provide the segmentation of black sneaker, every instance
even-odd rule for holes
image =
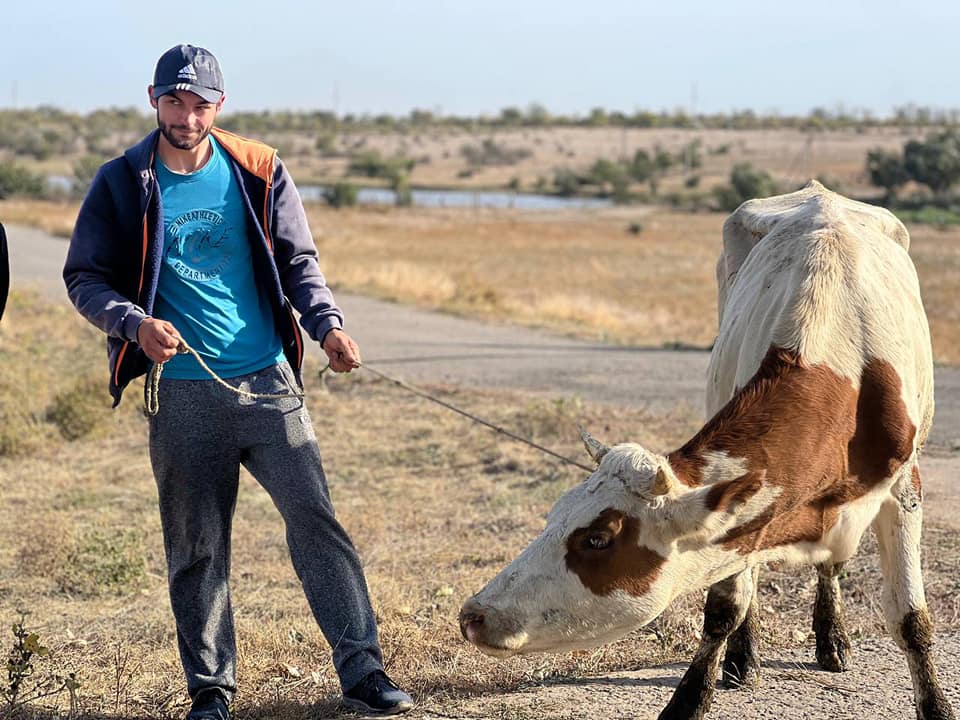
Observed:
[[[382,670],[376,670],[369,673],[358,683],[343,694],[343,704],[350,708],[366,714],[392,715],[406,712],[413,708],[414,703],[411,697],[400,689]]]
[[[185,720],[229,720],[230,716],[227,700],[221,691],[217,689],[207,689],[199,692],[192,702],[191,709],[187,715]]]

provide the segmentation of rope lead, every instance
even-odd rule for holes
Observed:
[[[253,399],[268,399],[303,398],[305,393],[295,392],[275,394],[267,393],[255,393],[230,385],[208,366],[197,352],[181,339],[177,348],[177,354],[191,354],[197,361],[203,370],[209,374],[211,378],[224,387],[241,396]],[[145,387],[145,410],[148,415],[155,416],[159,410],[159,385],[163,364],[155,362],[149,373]]]
[[[593,474],[595,468],[575,461],[545,447],[480,418],[404,382],[366,365],[360,365],[359,367],[409,392],[439,405],[507,437],[513,440],[529,446],[568,464]],[[195,350],[181,340],[177,350],[178,354],[191,353],[205,371],[219,384],[239,395],[253,399],[266,399],[303,398],[305,394],[296,392],[279,394],[253,393],[230,385],[216,374],[204,361]],[[145,410],[148,415],[155,416],[159,409],[159,383],[162,370],[162,364],[155,363],[149,373],[145,387]],[[329,365],[320,371],[321,377]]]

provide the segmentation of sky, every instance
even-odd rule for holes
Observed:
[[[960,4],[954,0],[719,0],[467,0],[341,1],[243,0],[176,3],[108,0],[30,0],[5,3],[0,19],[0,109],[52,105],[75,113],[116,106],[149,110],[146,93],[158,57],[173,44],[188,43],[208,48],[219,58],[227,85],[225,111],[325,110],[343,113],[404,115],[417,108],[443,115],[496,115],[504,107],[528,108],[534,102],[557,114],[587,115],[594,106],[630,113],[640,110],[722,113],[749,109],[762,114],[806,114],[815,108],[890,116],[897,107],[911,104],[947,110],[960,107],[960,59],[956,37],[960,24]]]

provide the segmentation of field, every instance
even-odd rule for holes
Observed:
[[[914,129],[882,128],[812,131],[780,129],[761,130],[598,128],[553,128],[501,129],[483,133],[451,129],[427,133],[368,133],[338,136],[335,150],[343,155],[373,150],[388,158],[397,155],[417,160],[409,180],[416,186],[472,188],[506,187],[514,178],[522,190],[534,190],[540,178],[550,179],[560,167],[584,172],[598,159],[632,158],[637,149],[652,153],[659,147],[681,160],[663,177],[662,191],[680,190],[692,174],[698,178],[696,187],[707,190],[728,180],[733,164],[745,162],[770,173],[787,187],[801,185],[811,177],[820,177],[848,193],[877,192],[870,188],[865,169],[866,152],[876,147],[898,151],[907,140],[923,134]],[[348,164],[344,157],[322,157],[310,152],[310,139],[294,135],[279,135],[273,138],[297,179],[327,182],[342,175]],[[462,148],[480,148],[486,139],[502,149],[530,154],[513,162],[484,165],[468,163]],[[681,157],[695,143],[702,163],[698,168],[685,167]]]
[[[155,491],[147,460],[145,426],[134,387],[117,413],[106,409],[100,338],[67,308],[51,306],[35,295],[16,293],[0,331],[0,505],[17,521],[0,524],[0,618],[8,625],[26,611],[25,624],[51,652],[36,661],[36,680],[74,671],[79,682],[76,712],[90,718],[172,718],[182,715],[186,703],[167,598]],[[455,623],[458,606],[538,533],[551,502],[583,475],[438,408],[365,375],[315,380],[316,365],[307,369],[309,396],[338,515],[357,543],[372,592],[389,671],[418,697],[422,715],[454,716],[464,698],[558,679],[687,658],[697,639],[700,596],[683,599],[653,625],[603,650],[495,662],[462,642]],[[282,523],[266,494],[244,473],[234,527],[233,585],[240,653],[238,718],[324,718],[336,713],[338,689],[325,644],[311,618],[286,553]],[[687,410],[663,416],[593,405],[576,398],[547,402],[533,395],[436,387],[441,397],[572,457],[581,455],[574,425],[578,421],[610,438],[642,436],[650,447],[667,450],[695,430],[700,419]],[[814,577],[809,571],[771,570],[763,575],[764,643],[775,646],[808,645]],[[924,536],[928,598],[940,632],[960,628],[960,547],[956,533],[928,522]],[[870,538],[842,577],[854,638],[880,633],[878,561]],[[58,717],[69,713],[69,693],[59,693],[17,711],[22,718]]]

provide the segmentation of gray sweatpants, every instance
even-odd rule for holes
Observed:
[[[231,524],[237,497],[240,465],[245,466],[269,494],[285,521],[287,545],[313,614],[333,651],[333,661],[343,688],[348,690],[370,671],[383,667],[375,621],[360,561],[347,534],[335,518],[312,425],[302,399],[253,400],[233,393],[213,381],[160,379],[158,414],[150,419],[150,456],[158,488],[171,601],[176,622],[180,653],[191,697],[206,688],[220,688],[231,701],[236,689],[236,650],[229,588]],[[288,363],[230,380],[231,384],[256,393],[287,393],[298,386]]]

